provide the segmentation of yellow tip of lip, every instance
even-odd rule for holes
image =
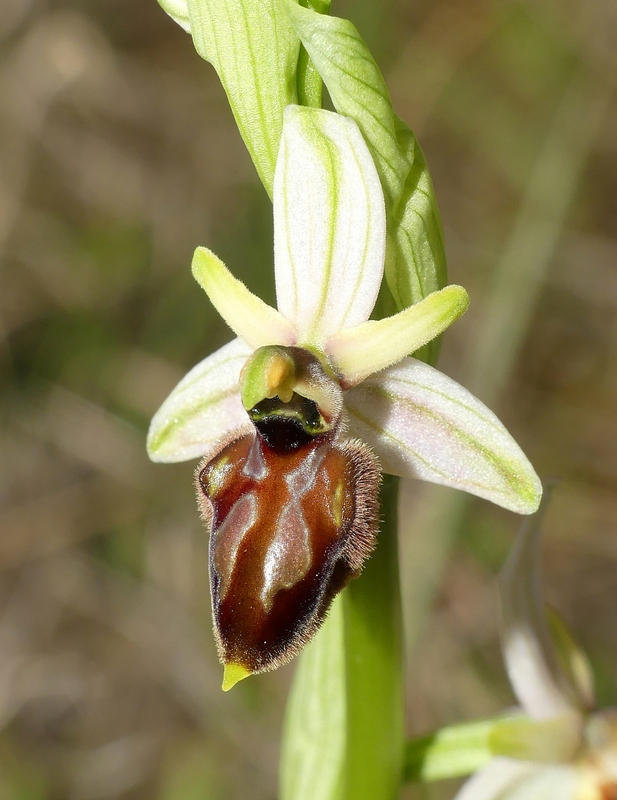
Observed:
[[[235,663],[224,664],[224,673],[223,677],[222,690],[226,692],[230,690],[235,685],[242,680],[251,675],[251,672],[239,664]]]

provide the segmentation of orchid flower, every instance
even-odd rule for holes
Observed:
[[[278,310],[267,305],[239,282],[210,250],[197,248],[193,262],[193,275],[237,337],[193,368],[172,392],[152,420],[147,444],[153,461],[172,462],[201,457],[195,484],[203,520],[211,530],[210,557],[212,601],[219,654],[225,666],[224,689],[251,673],[272,669],[290,659],[319,627],[335,594],[359,572],[375,545],[378,525],[377,496],[381,470],[397,475],[424,479],[470,492],[522,514],[536,510],[542,487],[529,461],[493,413],[457,383],[409,355],[438,335],[468,307],[466,290],[452,284],[385,320],[369,320],[383,279],[387,215],[376,165],[354,120],[325,110],[287,106],[274,181],[274,259]]]
[[[454,800],[614,800],[617,796],[617,708],[591,713],[594,703],[593,679],[586,657],[575,643],[560,617],[553,611],[548,611],[542,597],[539,562],[540,514],[525,523],[501,576],[502,634],[504,657],[512,686],[523,712],[514,725],[497,723],[495,731],[504,726],[510,733],[497,749],[512,756],[495,758],[465,783]]]

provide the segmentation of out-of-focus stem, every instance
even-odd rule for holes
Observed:
[[[503,388],[522,346],[539,293],[563,228],[598,129],[605,115],[614,87],[609,83],[592,88],[588,76],[581,70],[574,75],[558,106],[527,185],[520,209],[495,271],[489,301],[473,347],[469,348],[470,357],[468,386],[486,402],[492,403]]]

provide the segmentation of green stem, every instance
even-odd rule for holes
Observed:
[[[305,48],[301,45],[298,59],[297,72],[298,102],[301,105],[318,108],[322,108],[322,81],[320,76],[313,64]]]
[[[387,800],[398,797],[401,781],[404,743],[404,708],[402,622],[397,534],[398,479],[385,475],[381,496],[383,519],[379,545],[360,578],[350,585],[344,597],[347,706],[346,786],[342,796],[347,800]]]
[[[317,635],[305,648],[299,658],[287,706],[282,745],[280,788],[280,800],[335,800],[341,797],[346,745],[346,699],[343,594],[334,600],[326,621]]]
[[[298,58],[296,77],[298,101],[300,105],[318,108],[322,108],[323,83],[320,75],[303,45],[301,43]],[[328,14],[330,9],[330,0],[299,0],[300,5],[322,14]]]
[[[360,578],[352,583],[334,602],[326,623],[301,656],[288,705],[283,742],[281,781],[281,800],[393,800],[398,797],[401,781],[404,750],[404,692],[402,658],[403,653],[397,538],[397,479],[386,475],[382,492],[383,523],[378,546]]]

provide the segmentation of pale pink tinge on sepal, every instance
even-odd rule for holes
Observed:
[[[384,471],[399,476],[417,478],[467,491],[518,513],[527,514],[536,511],[542,492],[541,483],[525,455],[495,415],[464,388],[432,367],[411,358],[405,358],[400,363],[373,376],[345,394],[345,404],[349,417],[350,433],[371,445],[380,459]]]
[[[157,462],[177,462],[201,457],[232,431],[250,423],[241,402],[238,387],[239,373],[253,350],[242,340],[237,338],[221,348],[195,366],[177,385],[153,417],[148,434],[148,452],[151,459]]]

